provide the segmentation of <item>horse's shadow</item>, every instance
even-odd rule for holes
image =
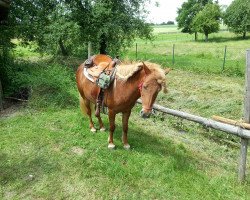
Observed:
[[[129,143],[131,146],[131,151],[134,151],[143,154],[149,154],[155,156],[168,158],[172,160],[174,160],[175,164],[174,164],[178,170],[186,170],[188,165],[192,165],[198,161],[193,157],[191,152],[184,147],[184,145],[174,143],[174,141],[164,136],[154,135],[150,134],[147,130],[143,128],[139,128],[130,123],[128,135]],[[117,140],[121,140],[122,126],[119,124],[117,124],[116,129],[114,135],[115,143]]]
[[[23,187],[28,187],[38,181],[44,173],[48,173],[47,174],[51,173],[55,171],[60,171],[61,167],[56,163],[55,163],[48,159],[50,158],[43,155],[37,156],[32,158],[30,157],[25,156],[18,158],[14,158],[5,153],[0,153],[0,163],[5,163],[2,165],[0,165],[0,185],[3,185],[15,182],[17,180],[21,181]]]

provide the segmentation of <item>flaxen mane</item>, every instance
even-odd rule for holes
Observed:
[[[117,70],[116,74],[118,78],[119,79],[125,81],[126,81],[131,77],[143,67],[142,63],[134,63],[136,64],[131,64],[121,65],[117,66]]]
[[[137,72],[142,69],[143,65],[143,63],[135,63],[133,64],[125,65],[121,65],[117,66],[117,70],[116,74],[119,80],[126,81],[131,77]],[[162,85],[163,89],[163,93],[164,92],[168,91],[166,90],[165,73],[163,69],[161,69],[161,66],[157,64],[149,62],[145,62],[145,64],[150,70],[154,76],[157,80],[158,83]]]

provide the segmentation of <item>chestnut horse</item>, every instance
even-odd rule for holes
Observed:
[[[110,132],[108,140],[108,148],[112,149],[115,148],[113,140],[113,135],[115,128],[115,118],[117,113],[122,113],[122,123],[123,129],[122,140],[125,149],[129,149],[130,147],[127,136],[128,128],[128,122],[131,112],[131,110],[139,97],[141,97],[142,103],[141,117],[149,117],[151,113],[153,104],[160,90],[166,91],[165,74],[167,74],[170,69],[162,70],[159,65],[153,63],[145,62],[138,63],[127,65],[123,65],[123,64],[116,66],[117,70],[115,79],[111,85],[104,92],[104,104],[108,109],[108,113],[110,128]],[[76,78],[78,90],[80,94],[80,107],[83,113],[89,117],[91,131],[95,132],[96,130],[93,123],[91,114],[93,113],[93,109],[96,103],[96,99],[98,98],[99,88],[97,85],[86,78],[83,72],[84,68],[84,64],[80,64],[76,73]],[[97,116],[101,131],[105,131],[104,125],[100,116]],[[109,63],[104,62],[99,65],[108,65]]]

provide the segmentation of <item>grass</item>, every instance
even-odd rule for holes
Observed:
[[[204,128],[196,124],[160,114],[147,120],[143,120],[138,116],[140,106],[134,108],[129,124],[129,140],[132,148],[129,152],[122,148],[121,137],[122,127],[120,114],[117,118],[117,128],[115,134],[115,142],[118,148],[113,151],[107,150],[107,142],[108,132],[94,134],[89,131],[87,119],[82,117],[77,104],[77,94],[74,79],[74,70],[50,61],[43,61],[43,64],[37,63],[30,66],[23,64],[23,68],[28,67],[32,85],[32,94],[29,104],[20,109],[16,112],[0,117],[0,198],[5,199],[197,199],[201,198],[212,199],[249,199],[249,176],[247,176],[247,183],[241,186],[237,182],[236,173],[239,148],[239,140],[221,133]],[[220,114],[224,116],[230,116],[237,119],[241,117],[243,82],[240,77],[226,77],[219,75],[212,75],[208,76],[174,69],[168,76],[169,80],[169,95],[160,94],[157,101],[162,105],[208,117],[212,114]],[[105,125],[108,126],[108,118],[104,116]],[[27,71],[23,69],[22,74]]]
[[[151,42],[138,39],[135,43],[137,43],[137,56],[135,45],[131,48],[125,51],[122,56],[123,58],[136,60],[150,60],[166,66],[170,66],[175,69],[179,69],[203,73],[213,73],[218,74],[222,73],[229,76],[239,76],[243,77],[245,73],[245,59],[246,49],[248,49],[250,44],[250,39],[244,40],[230,32],[222,32],[210,34],[208,43],[203,42],[204,38],[200,33],[199,36],[199,40],[194,43],[194,36],[189,34],[179,33],[162,34],[156,31],[155,35],[155,39]],[[225,47],[227,48],[225,60],[225,64],[223,66],[225,51]]]
[[[28,49],[24,55],[20,49],[21,57],[26,60],[15,64],[17,80],[20,84],[30,88],[31,95],[28,103],[21,106],[7,109],[0,115],[0,199],[128,199],[250,199],[250,186],[249,167],[247,167],[247,175],[246,184],[240,185],[237,181],[237,169],[239,150],[239,138],[217,131],[174,117],[158,113],[149,119],[144,120],[139,117],[140,106],[134,107],[129,123],[129,142],[132,150],[128,151],[123,149],[121,139],[122,126],[120,114],[116,117],[117,127],[115,133],[115,142],[117,149],[113,151],[107,149],[108,130],[104,134],[98,131],[95,135],[89,131],[87,118],[83,118],[78,107],[78,96],[75,81],[74,72],[76,67],[83,60],[67,59],[36,58]],[[249,44],[237,39],[228,40],[223,35],[223,39],[215,39],[206,45],[202,42],[180,41],[176,42],[176,52],[178,57],[172,71],[167,75],[169,94],[160,93],[157,99],[157,103],[170,108],[176,109],[209,118],[213,115],[218,115],[238,120],[242,119],[244,92],[244,80],[242,72],[227,72],[228,76],[212,67],[211,63],[219,62],[221,56],[219,49],[227,44],[230,51],[230,44],[236,48]],[[138,40],[139,48],[144,51],[139,54],[139,58],[148,59],[166,65],[171,64],[171,54],[167,63],[164,54],[166,46],[173,47],[171,42],[165,34],[157,36],[153,44]],[[190,54],[183,55],[181,49],[184,44]],[[105,126],[108,127],[108,116],[103,115]],[[198,67],[198,59],[203,60],[203,68]],[[132,49],[125,57],[134,58]],[[210,54],[206,54],[204,49],[211,49]],[[250,158],[248,153],[247,166],[250,166]]]
[[[115,140],[119,149],[110,152],[106,147],[107,133],[92,134],[89,130],[87,120],[82,119],[78,108],[51,110],[33,110],[25,108],[13,117],[2,118],[0,127],[1,133],[1,152],[0,156],[1,162],[1,194],[3,199],[109,199],[198,199],[202,197],[209,199],[246,199],[249,194],[249,185],[239,186],[235,180],[236,154],[235,149],[224,146],[219,146],[205,138],[201,142],[199,136],[179,133],[170,126],[156,122],[157,127],[152,120],[142,121],[138,118],[137,114],[133,114],[130,123],[130,132],[129,137],[132,148],[131,152],[123,150],[120,140],[121,125],[119,117]],[[107,124],[107,116],[104,123]]]

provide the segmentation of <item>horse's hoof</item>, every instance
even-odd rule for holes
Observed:
[[[130,149],[130,145],[128,144],[124,144],[123,148],[124,146],[124,149],[129,150]]]
[[[115,145],[113,143],[109,143],[108,145],[108,149],[115,149]]]
[[[96,132],[96,130],[93,126],[90,131],[92,132]]]
[[[100,128],[101,133],[102,132],[105,132],[106,131],[105,127],[104,127]]]

